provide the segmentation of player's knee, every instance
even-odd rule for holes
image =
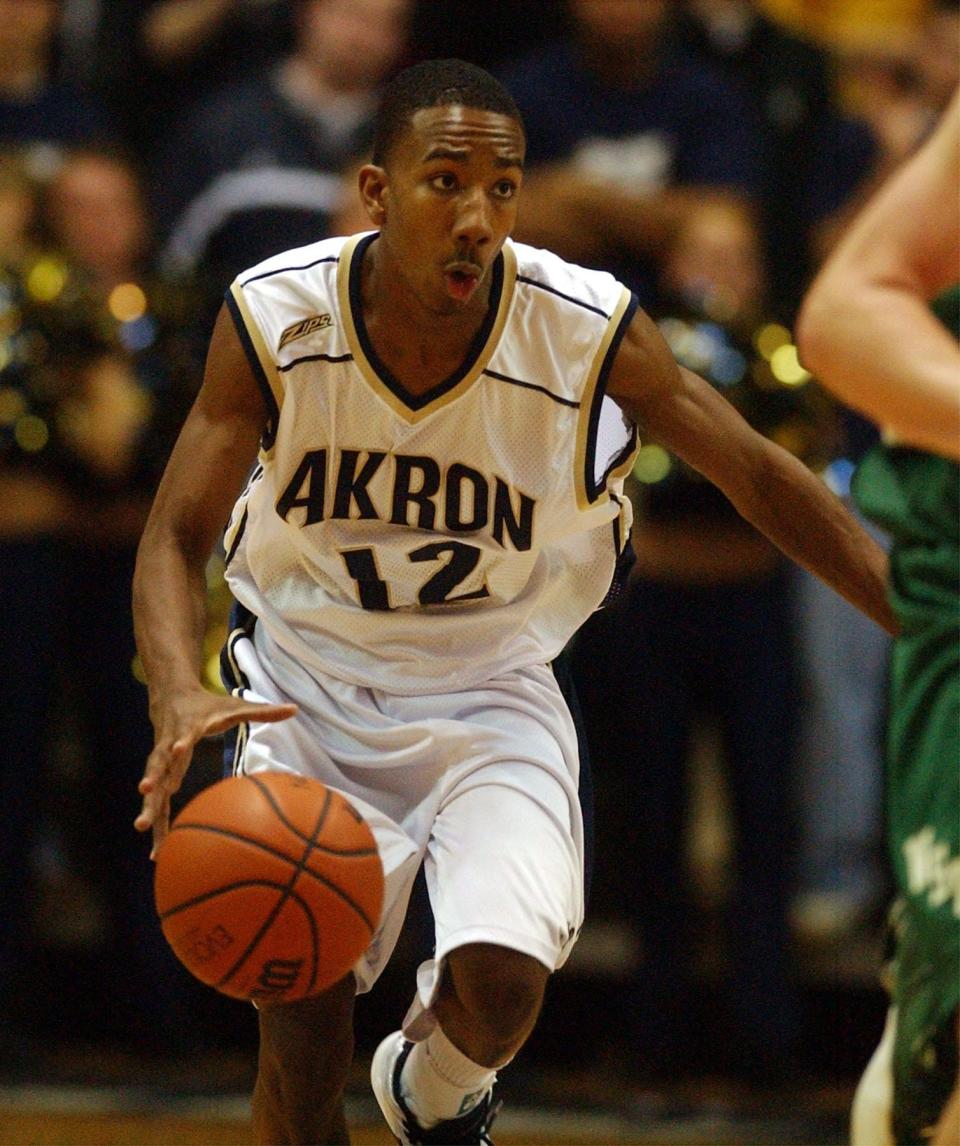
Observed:
[[[448,958],[449,982],[459,1001],[488,1042],[509,1046],[525,1038],[535,1023],[540,1010],[549,973],[541,963],[528,955],[503,947],[487,944],[472,944],[452,952]]]

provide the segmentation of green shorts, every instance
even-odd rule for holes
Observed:
[[[890,840],[900,899],[894,915],[894,999],[899,1014],[893,1053],[893,1127],[897,1143],[923,1143],[923,1132],[936,1124],[943,1105],[958,1077],[957,1013],[960,1002],[960,674],[957,670],[956,633],[945,630],[938,637],[928,629],[924,636],[903,636],[896,641],[892,671],[893,690],[888,739],[888,810]]]
[[[893,967],[893,996],[898,1012],[893,1054],[893,1099],[892,1122],[895,1142],[904,1146],[926,1142],[958,1078],[958,987],[960,967],[951,967],[941,958],[933,958],[922,939],[924,920],[918,921],[907,903],[901,899],[893,910],[896,952]]]

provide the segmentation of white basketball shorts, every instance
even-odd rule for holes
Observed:
[[[299,665],[256,625],[252,638],[236,630],[225,652],[235,693],[253,701],[296,702],[298,715],[280,723],[254,723],[240,730],[233,770],[247,774],[263,770],[280,770],[313,777],[344,794],[369,823],[378,845],[385,873],[385,898],[380,927],[355,970],[359,993],[369,990],[385,966],[399,937],[415,877],[422,862],[435,923],[435,953],[418,976],[420,1006],[430,1007],[445,955],[463,944],[482,942],[508,947],[534,957],[552,971],[566,961],[583,921],[583,825],[578,795],[579,761],[575,725],[550,667],[536,666],[509,673],[478,688],[432,695],[400,696],[350,684]]]

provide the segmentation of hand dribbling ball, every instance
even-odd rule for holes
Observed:
[[[179,813],[155,855],[155,898],[163,932],[178,959],[201,981],[228,996],[253,1001],[293,1001],[317,994],[344,977],[367,947],[378,925],[383,899],[383,871],[374,838],[366,822],[345,798],[319,781],[281,772],[264,772],[222,780],[201,791]]]

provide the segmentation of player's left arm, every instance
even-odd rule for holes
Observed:
[[[893,433],[898,440],[960,461],[960,343],[931,313],[927,302],[960,278],[960,96],[958,92],[928,141],[895,173],[858,216],[816,278],[803,303],[796,330],[803,364],[836,396]]]
[[[701,378],[677,364],[651,318],[637,310],[619,348],[608,382],[607,392],[637,424],[642,438],[652,440],[675,453],[721,489],[741,514],[793,560],[816,575],[889,632],[898,630],[886,597],[887,558],[883,549],[871,538],[844,504],[798,459],[753,429],[728,401]]]

